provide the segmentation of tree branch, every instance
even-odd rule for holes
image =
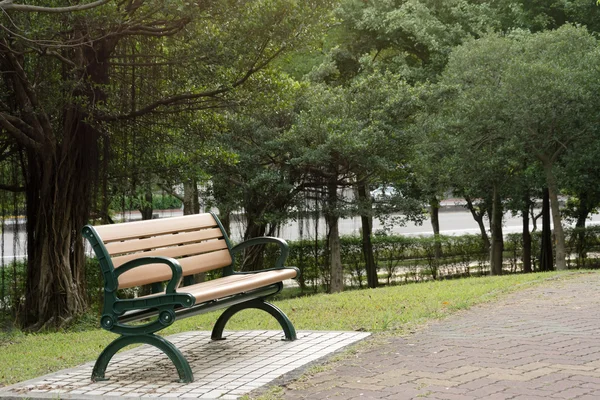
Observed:
[[[0,184],[0,190],[4,190],[14,192],[25,192],[25,187],[13,185],[8,185]]]
[[[171,36],[177,33],[182,30],[189,21],[188,19],[182,19],[177,21],[173,21],[173,25],[166,25],[154,27],[152,26],[133,26],[127,29],[117,33],[118,36],[129,35],[149,36],[158,37]]]
[[[86,10],[100,6],[105,4],[109,2],[109,0],[98,0],[91,3],[65,7],[47,7],[37,6],[22,4],[14,4],[14,0],[4,0],[0,2],[0,10],[8,11],[13,10],[27,12],[57,13],[75,12]]]
[[[39,131],[33,129],[32,133],[39,136],[39,141],[44,141],[44,134],[39,132],[52,133],[51,123],[47,115],[42,111],[34,89],[29,81],[25,72],[22,66],[13,53],[9,51],[7,54],[8,59],[15,71],[17,76],[13,81],[15,84],[15,90],[23,103],[23,109],[26,110],[29,108],[25,102],[28,101],[32,108],[29,112],[32,118],[32,122],[39,124]],[[34,112],[35,109],[38,112]]]
[[[167,106],[184,101],[198,99],[202,97],[213,97],[226,92],[231,89],[226,87],[218,89],[197,93],[191,93],[176,95],[159,100],[133,112],[121,115],[115,115],[99,116],[98,119],[106,122],[131,119],[145,115],[150,113],[162,106]]]
[[[40,51],[39,54],[43,56],[43,55],[47,55],[55,58],[59,60],[65,64],[75,68],[76,64],[72,61],[63,56],[59,53],[56,51]]]
[[[129,62],[131,63],[123,62],[110,62],[111,67],[112,66],[129,67],[146,67],[169,66],[180,65],[183,63],[179,62],[145,62],[147,63],[141,62]]]
[[[33,149],[37,151],[41,151],[42,145],[28,136],[8,121],[4,113],[0,113],[0,125],[19,143],[25,147]]]
[[[170,195],[174,197],[183,202],[184,201],[184,197],[175,192],[171,186],[166,184],[167,183],[163,183],[159,185],[162,189]]]
[[[259,63],[260,56],[264,51],[264,44],[259,51],[259,55],[250,68],[245,72],[243,76],[228,86],[223,86],[217,89],[196,93],[189,93],[176,95],[161,99],[142,108],[127,114],[117,115],[101,115],[97,118],[102,121],[108,122],[132,119],[154,112],[157,108],[165,106],[175,105],[182,102],[196,100],[205,97],[214,97],[227,92],[245,83],[252,75],[266,66],[282,52],[287,47],[283,46],[268,57],[264,61]]]
[[[4,112],[3,117],[18,129],[25,134],[34,140],[36,140],[35,135],[36,137],[34,128],[21,119],[10,114]]]

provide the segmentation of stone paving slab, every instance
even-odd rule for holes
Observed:
[[[452,316],[405,337],[375,337],[371,346],[367,346],[352,357],[332,364],[329,370],[314,375],[300,382],[292,382],[286,386],[282,397],[286,399],[367,399],[498,400],[574,399],[581,400],[600,400],[600,273],[582,273],[573,279],[559,279],[510,295],[503,299]]]
[[[297,333],[298,339],[292,342],[282,341],[282,331],[247,331],[227,332],[227,339],[222,341],[211,341],[209,332],[192,331],[168,337],[182,352],[190,364],[195,378],[194,382],[186,384],[177,382],[177,371],[167,356],[155,348],[146,345],[119,353],[113,359],[107,369],[106,376],[109,380],[101,382],[91,382],[90,378],[94,362],[0,389],[0,398],[101,399],[164,398],[235,399],[260,387],[287,373],[300,369],[349,345],[368,337],[369,333],[359,332],[303,331]]]

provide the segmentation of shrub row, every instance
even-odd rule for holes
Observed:
[[[409,281],[415,281],[485,274],[489,273],[489,258],[482,239],[480,235],[443,236],[433,237],[386,235],[375,235],[372,239],[375,260],[380,283],[387,284]],[[328,287],[330,280],[327,250],[325,240],[305,240],[289,241],[290,252],[286,265],[298,267],[301,272],[299,283],[302,290],[318,290],[323,286]],[[600,266],[600,226],[566,230],[568,262],[569,268],[591,268]],[[25,262],[17,261],[0,267],[0,318],[16,314],[24,298],[26,271]],[[356,236],[342,236],[341,241],[341,255],[346,277],[346,284],[363,288],[366,284],[366,270],[362,250],[361,238]],[[91,307],[100,306],[102,300],[103,282],[97,261],[92,257],[87,260],[86,265],[87,296]],[[504,269],[508,272],[520,272],[522,268],[522,257],[523,247],[521,234],[510,234],[505,236]],[[540,252],[540,237],[539,232],[532,236],[532,263],[534,271],[538,268],[537,258]],[[271,267],[278,254],[276,246],[266,248],[264,255],[263,267]]]
[[[442,236],[437,237],[382,235],[375,235],[372,240],[375,261],[380,282],[388,284],[400,281],[414,281],[462,276],[479,275],[489,273],[489,255],[481,235]],[[303,289],[310,287],[316,290],[321,284],[328,285],[330,279],[329,275],[328,258],[325,240],[299,240],[289,242],[290,250],[288,265],[298,267],[302,273],[300,284]],[[585,229],[566,229],[568,262],[569,268],[592,268],[600,266],[600,254],[594,253],[600,249],[600,226],[592,226]],[[356,236],[342,236],[341,241],[341,257],[348,283],[362,288],[366,283],[366,270],[362,250],[361,238]],[[521,233],[513,233],[505,236],[504,249],[504,270],[513,273],[522,272],[523,239]],[[538,271],[541,237],[540,231],[532,233],[532,269]],[[273,255],[266,254],[266,258],[272,260]]]

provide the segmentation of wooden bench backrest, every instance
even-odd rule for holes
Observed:
[[[110,256],[114,267],[117,268],[130,260],[144,256],[162,256],[176,258],[182,266],[183,276],[191,275],[229,266],[232,262],[227,239],[213,215],[208,213],[195,215],[99,226],[94,227],[104,244]],[[164,264],[151,264],[135,268],[119,276],[119,288],[125,288],[169,280],[172,274],[170,268]]]

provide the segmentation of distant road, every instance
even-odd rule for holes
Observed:
[[[0,256],[3,256],[4,263],[8,263],[14,259],[24,259],[26,252],[26,246],[25,239],[26,237],[24,229],[25,229],[25,225],[21,224],[19,234],[17,235],[11,230],[6,229],[0,237],[4,251]],[[15,237],[19,239],[15,244]]]
[[[479,234],[479,229],[477,224],[473,219],[470,212],[462,210],[458,207],[447,207],[453,211],[440,212],[440,225],[441,233],[445,235]],[[14,244],[15,233],[6,229],[3,235],[4,255],[4,264],[15,259],[24,259],[26,251],[24,225],[20,225],[22,229],[16,237],[20,240]],[[409,235],[432,235],[432,229],[430,221],[426,218],[421,226],[409,223],[405,226],[394,226],[392,232],[396,234]],[[321,218],[317,224],[312,220],[303,221],[303,238],[315,237],[315,224],[320,237],[325,235],[325,220]],[[361,221],[359,217],[348,219],[341,219],[340,224],[340,234],[353,234],[358,235],[361,229]],[[291,222],[281,228],[278,236],[288,240],[296,240],[300,238],[299,223]],[[503,229],[505,234],[523,231],[521,217],[513,217],[507,214],[504,219]],[[232,240],[239,241],[243,235],[243,225],[235,222],[232,225]],[[178,210],[155,211],[160,218],[182,216],[182,211]],[[600,215],[596,214],[588,220],[587,225],[593,225],[600,224]],[[139,212],[131,212],[125,215],[126,219],[140,219]],[[375,218],[373,230],[376,231],[382,228],[380,222]],[[538,220],[538,229],[541,229],[541,220]],[[534,226],[530,225],[530,229]]]
[[[476,222],[468,211],[450,211],[439,213],[440,225],[440,233],[444,235],[479,234],[480,230]],[[430,219],[425,219],[422,225],[417,225],[410,223],[404,226],[394,226],[391,231],[396,234],[407,235],[432,235],[433,232]],[[361,219],[358,217],[350,219],[345,219],[340,221],[340,232],[343,234],[359,234],[361,229]],[[504,219],[503,226],[503,230],[504,234],[518,232],[522,232],[522,220],[519,216],[513,217],[507,214]],[[298,224],[294,222],[284,226],[280,233],[281,237],[288,240],[294,240],[299,238],[299,231]],[[304,237],[309,236],[314,237],[315,225],[314,221],[307,221],[309,225],[304,227]],[[592,218],[588,220],[587,225],[593,225],[600,224],[600,215],[595,214]],[[325,221],[322,219],[318,222],[319,234],[324,236],[325,232]],[[373,230],[374,232],[383,227],[376,218],[373,222]],[[541,230],[541,220],[539,218],[537,228]],[[232,232],[232,236],[239,235],[237,232]],[[534,228],[530,223],[530,229]],[[485,221],[487,228],[488,223]]]

